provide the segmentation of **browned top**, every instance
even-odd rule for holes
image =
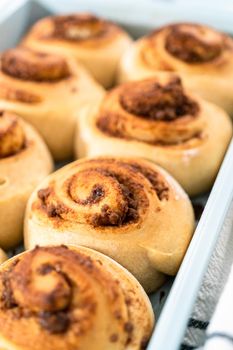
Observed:
[[[181,25],[172,25],[169,29],[166,39],[165,46],[168,52],[177,58],[188,63],[202,63],[207,62],[213,60],[219,56],[224,48],[224,37],[222,34],[218,33],[211,29],[203,26],[197,25],[192,25],[185,24]]]
[[[74,288],[79,286],[72,285],[72,276],[69,276],[69,265],[76,264],[83,264],[83,268],[88,267],[93,271],[92,261],[88,258],[84,256],[76,254],[64,247],[54,248],[55,249],[37,248],[30,253],[24,255],[22,259],[15,260],[11,267],[1,275],[1,279],[3,284],[1,292],[1,299],[0,310],[13,310],[18,309],[19,314],[19,318],[28,317],[35,317],[39,325],[51,333],[59,333],[67,331],[71,321],[69,315],[73,297],[72,294]],[[94,310],[94,304],[91,308]],[[67,259],[66,263],[63,261]]]
[[[70,222],[73,224],[80,223],[84,223],[95,227],[99,226],[104,227],[116,227],[128,225],[139,221],[149,206],[149,200],[147,196],[146,188],[152,189],[159,201],[168,200],[169,194],[169,188],[166,181],[161,174],[142,162],[118,159],[102,158],[98,159],[89,160],[79,163],[73,168],[61,179],[55,174],[48,187],[38,190],[38,200],[32,204],[33,208],[39,215],[43,214],[50,218],[51,224],[58,225],[63,225]]]
[[[77,14],[53,16],[39,22],[33,27],[31,33],[29,33],[29,37],[31,35],[44,40],[56,39],[78,44],[92,46],[101,45],[114,38],[118,34],[123,32],[121,28],[111,22],[105,20],[88,13],[81,13]]]
[[[64,58],[56,55],[52,55],[33,51],[25,48],[19,47],[20,48],[11,49],[6,51],[2,54],[1,61],[1,66],[2,72],[12,77],[23,80],[42,82],[55,82],[66,78],[70,75],[68,66]]]
[[[79,15],[57,16],[53,17],[54,28],[53,35],[59,38],[64,38],[68,40],[84,40],[104,35],[106,35],[107,27],[107,22],[95,16],[88,14],[81,14]]]
[[[3,81],[1,81],[0,84],[0,99],[5,99],[3,100],[18,102],[30,104],[33,104],[41,102],[42,98],[34,93],[28,91],[24,89],[19,88],[15,88],[11,83]]]
[[[121,104],[126,111],[137,116],[142,117],[147,119],[168,121],[176,119],[186,115],[196,115],[198,111],[198,105],[192,99],[185,95],[180,78],[175,78],[164,85],[152,80],[144,81],[138,84],[133,83],[123,88],[120,94],[120,100]]]
[[[143,61],[149,66],[156,70],[171,71],[175,71],[179,68],[176,62],[171,59],[173,57],[185,63],[191,67],[201,65],[211,68],[216,67],[217,70],[227,65],[229,59],[228,54],[231,59],[233,51],[233,41],[231,37],[225,34],[220,33],[209,27],[201,25],[189,23],[179,23],[177,24],[164,26],[154,31],[142,40],[140,54]]]
[[[17,154],[20,151],[25,147],[25,137],[23,129],[19,122],[19,121],[16,115],[6,112],[1,111],[0,114],[0,159],[6,157]]]
[[[134,326],[127,311],[126,296],[116,277],[104,269],[101,261],[92,259],[86,254],[69,249],[63,246],[45,248],[37,248],[14,259],[0,273],[0,334],[19,348],[40,350],[65,349],[69,350],[93,348],[94,339],[98,339],[96,349],[108,348],[112,342],[118,343],[117,349],[125,349],[125,344],[131,342],[129,328]]]
[[[198,138],[202,130],[202,126],[198,124],[198,118],[201,108],[199,104],[195,99],[185,92],[182,85],[181,80],[173,75],[171,78],[161,81],[155,78],[127,83],[120,86],[109,92],[106,96],[96,115],[95,122],[96,126],[100,131],[108,136],[143,142],[159,146],[167,146],[178,145],[186,142],[194,138]]]

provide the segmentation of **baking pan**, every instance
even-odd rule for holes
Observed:
[[[209,196],[206,205],[178,274],[175,279],[171,279],[157,292],[151,295],[151,300],[156,316],[157,324],[147,350],[174,350],[179,349],[193,305],[204,274],[217,240],[233,195],[233,183],[232,179],[233,169],[233,140],[229,147],[215,183]],[[137,2],[130,0],[126,1],[118,0],[105,1],[101,0],[88,0],[77,2],[73,0],[60,1],[56,0],[16,0],[0,4],[0,50],[15,46],[30,25],[38,19],[53,13],[65,13],[79,11],[91,11],[115,21],[122,25],[135,37],[142,35],[159,25],[177,21],[197,21],[211,25],[233,34],[232,18],[233,14],[233,5],[226,9],[220,8],[213,9],[209,7],[171,3],[158,1],[153,2],[149,0]],[[198,202],[206,202],[206,198],[197,198]]]

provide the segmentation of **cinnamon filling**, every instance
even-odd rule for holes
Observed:
[[[127,181],[128,179],[122,176],[117,175],[116,173],[112,173],[105,170],[105,176],[109,176],[115,179],[119,184],[121,193],[124,199],[124,202],[120,209],[120,212],[112,209],[109,205],[106,204],[102,206],[100,214],[95,214],[92,218],[91,223],[95,226],[121,226],[128,223],[137,221],[138,217],[138,202],[134,194],[134,184]]]
[[[84,199],[80,199],[76,198],[76,193],[73,198],[75,202],[76,200],[76,203],[86,206],[86,205],[90,205],[95,204],[101,201],[101,200],[105,195],[105,191],[101,184],[95,184],[91,190],[91,194],[86,198]],[[72,198],[72,191],[73,193],[72,184],[72,179],[69,188],[69,193]],[[73,190],[76,191],[76,189]]]
[[[0,112],[0,159],[3,158],[14,155],[21,151],[25,146],[25,138],[23,130],[21,126],[17,117],[13,114],[12,114],[5,112]]]
[[[70,207],[63,202],[56,194],[55,183],[51,182],[50,186],[37,192],[40,203],[39,208],[43,210],[49,217],[60,220],[72,220],[73,222],[86,223],[95,226],[121,226],[133,223],[138,221],[141,215],[149,205],[148,199],[143,189],[142,179],[137,180],[137,176],[143,176],[149,183],[158,196],[159,200],[168,200],[169,196],[169,189],[166,183],[159,174],[147,167],[140,166],[138,163],[121,161],[109,159],[99,159],[92,166],[92,161],[87,162],[87,168],[75,174],[64,183],[64,195],[75,204]]]
[[[165,47],[168,52],[172,55],[181,60],[188,63],[204,63],[213,60],[218,57],[221,53],[223,49],[223,39],[220,34],[208,28],[196,25],[175,25],[170,27],[171,28],[169,33],[166,38]]]
[[[159,174],[152,170],[148,168],[140,166],[139,164],[133,163],[130,165],[135,169],[143,174],[148,180],[151,184],[158,197],[161,201],[164,200],[168,200],[169,198],[169,188],[163,180]]]
[[[3,289],[1,294],[0,303],[0,309],[10,309],[16,307],[16,302],[14,299],[13,295],[13,291],[11,287],[10,280],[9,276],[12,271],[14,267],[19,261],[20,260],[16,259],[13,264],[8,271],[1,274],[0,277],[2,281]]]
[[[0,309],[12,310],[13,317],[24,318],[35,317],[39,325],[50,333],[64,333],[69,329],[71,322],[72,309],[71,305],[72,297],[72,284],[64,269],[62,259],[71,259],[75,263],[90,268],[89,258],[80,256],[70,251],[64,246],[50,248],[36,248],[21,259],[15,261],[9,269],[1,274],[1,277],[3,289],[1,293]],[[49,256],[52,257],[51,263],[43,261],[49,261]],[[47,251],[49,255],[46,255]]]
[[[151,81],[145,81],[138,84],[132,84],[130,88],[123,89],[123,91],[120,97],[120,101],[122,106],[127,112],[149,120],[154,120],[171,121],[184,116],[189,115],[195,116],[199,109],[197,103],[184,94],[184,93],[180,78],[175,78],[165,85],[164,85]]]
[[[173,133],[168,131],[159,134],[153,135],[153,130],[148,129],[149,137],[145,137],[142,129],[142,136],[138,132],[138,128],[140,131],[140,125],[137,125],[134,131],[130,135],[125,125],[130,122],[119,113],[114,113],[108,112],[108,113],[100,115],[96,121],[96,125],[99,130],[110,137],[114,137],[124,139],[130,141],[137,141],[156,146],[161,147],[173,146],[177,146],[181,144],[187,143],[193,140],[201,141],[204,137],[203,131],[199,130],[193,130],[193,132],[187,132],[187,136],[184,131],[178,132],[174,128]],[[132,128],[133,131],[133,125]]]
[[[47,214],[49,217],[54,218],[62,218],[61,215],[67,211],[67,208],[61,203],[51,203],[50,200],[54,195],[53,189],[49,187],[44,189],[39,190],[37,194],[39,199],[41,200],[42,208]]]
[[[10,101],[20,102],[29,104],[38,103],[42,101],[41,97],[25,90],[19,89],[17,89],[13,87],[12,86],[2,82],[1,84],[0,82],[0,98],[3,99]]]
[[[96,128],[108,136],[120,138],[131,141],[137,141],[161,147],[168,146],[174,146],[202,138],[202,129],[194,119],[199,117],[200,113],[200,106],[198,102],[185,93],[180,78],[174,76],[168,81],[158,81],[158,79],[149,79],[125,84],[108,93],[103,101],[95,120]],[[195,128],[190,126],[195,123]]]
[[[105,259],[97,256],[89,257],[87,252],[69,248],[65,246],[51,246],[49,247],[37,247],[31,251],[25,252],[16,259],[11,260],[0,272],[0,314],[1,332],[4,339],[9,340],[15,347],[33,349],[35,345],[39,349],[77,349],[77,345],[82,348],[88,349],[88,345],[93,339],[99,336],[98,332],[104,332],[101,341],[103,348],[108,348],[109,342],[119,344],[113,345],[119,347],[130,346],[130,341],[134,347],[135,325],[129,307],[135,299],[142,313],[145,308],[143,298],[134,294],[128,285],[122,288],[119,278],[123,275],[121,271],[112,274],[114,269],[108,270],[104,269]],[[151,331],[150,320],[142,322],[143,330],[141,339],[148,339]],[[126,295],[128,290],[130,295]],[[12,337],[12,328],[14,332]]]
[[[12,77],[19,79],[28,81],[45,82],[55,82],[67,78],[70,74],[68,66],[66,62],[62,57],[33,51],[25,48],[19,48],[11,49],[3,53],[1,59],[1,68],[4,73]]]
[[[54,334],[59,333],[63,333],[67,331],[69,327],[70,321],[69,316],[67,312],[61,311],[56,313],[46,312],[42,312],[38,315],[39,317],[39,322],[40,326],[49,332]]]
[[[79,198],[79,187],[81,183],[79,176],[75,176],[70,180],[68,188],[68,194],[73,201],[82,206],[90,207],[100,203],[100,210],[92,215],[88,215],[88,209],[87,207],[86,219],[89,224],[96,226],[121,226],[137,220],[138,218],[138,202],[134,194],[134,183],[128,180],[128,178],[110,171],[99,168],[95,170],[103,176],[112,180],[117,183],[119,194],[122,198],[121,202],[117,203],[115,208],[110,205],[112,204],[105,204],[101,205],[101,203],[107,195],[104,186],[100,183],[95,183],[92,188],[90,195],[83,199]],[[38,197],[42,202],[42,206],[49,217],[56,217],[61,219],[67,212],[68,208],[61,203],[54,204],[53,200],[54,192],[51,188],[47,188],[38,191]],[[93,169],[89,169],[85,174],[87,180],[88,178],[88,174]]]
[[[54,37],[60,38],[73,41],[80,41],[101,36],[105,34],[106,28],[106,22],[92,15],[88,14],[78,14],[80,15],[57,16],[53,17],[53,23],[54,27],[53,34]]]

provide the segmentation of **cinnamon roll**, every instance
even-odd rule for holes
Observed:
[[[115,79],[117,66],[123,53],[131,42],[129,35],[118,26],[108,21],[86,13],[47,17],[41,20],[33,26],[23,41],[23,45],[34,49],[38,49],[42,51],[59,53],[71,55],[85,66],[97,81],[105,87],[109,87],[113,85]]]
[[[145,349],[152,330],[154,319],[151,305],[147,296],[135,278],[126,270],[110,258],[90,249],[82,247],[76,247],[58,246],[54,247],[38,247],[31,251],[25,252],[9,260],[0,267],[0,348],[6,350],[55,350],[77,350],[136,350]]]
[[[135,158],[128,159],[122,158],[93,158],[73,162],[54,173],[41,183],[32,195],[28,203],[25,221],[25,246],[30,249],[37,245],[62,244],[80,245],[89,247],[108,255],[128,269],[140,282],[147,292],[151,292],[160,286],[164,282],[166,274],[173,275],[177,272],[193,233],[194,223],[192,206],[187,196],[175,180],[159,167],[147,161]]]
[[[29,122],[40,132],[47,144],[56,160],[60,160],[70,158],[73,152],[73,141],[75,122],[81,112],[82,108],[102,96],[103,90],[89,75],[84,69],[76,64],[71,57],[69,60],[61,56],[38,52],[23,48],[15,48],[4,52],[1,57],[0,78],[0,109],[13,111]]]
[[[101,103],[97,104],[86,112],[86,118],[83,117],[78,129],[76,139],[76,155],[81,156],[113,155],[126,156],[138,156],[152,161],[160,165],[172,174],[189,195],[193,196],[208,190],[213,183],[232,135],[232,128],[230,119],[222,109],[192,94],[184,89],[180,78],[172,76],[160,78],[159,77],[123,84],[109,92]]]
[[[0,246],[6,249],[14,246],[19,243],[22,238],[24,212],[27,200],[30,194],[43,178],[49,174],[52,169],[52,161],[48,150],[42,139],[32,127],[12,113],[0,112]]]
[[[182,78],[186,87],[208,100],[220,106],[233,116],[233,94],[232,90],[233,70],[233,40],[227,35],[203,25],[182,23],[165,26],[140,39],[128,49],[121,61],[119,71],[119,81],[135,80],[152,76],[158,72],[165,75],[169,72],[178,72]]]

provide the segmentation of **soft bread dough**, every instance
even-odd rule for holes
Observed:
[[[0,157],[0,246],[6,249],[16,246],[22,240],[23,220],[26,203],[30,194],[43,178],[47,176],[52,171],[53,167],[51,156],[44,142],[34,128],[15,115],[4,113],[0,118],[0,130],[4,130],[4,128],[1,129],[1,118],[8,120],[12,117],[13,122],[10,126],[9,135],[9,139],[1,139],[0,142],[7,143],[8,147],[12,146],[11,141],[16,144],[19,136],[16,132],[12,131],[12,125],[17,124],[17,130],[22,130],[25,146],[15,154],[12,154],[3,158]],[[0,146],[0,156],[2,150]]]
[[[56,16],[45,18],[37,22],[31,29],[24,39],[22,45],[31,48],[47,52],[67,54],[73,56],[77,61],[82,63],[98,82],[106,88],[111,87],[115,81],[117,66],[122,55],[128,47],[132,40],[126,32],[116,25],[108,21],[101,19],[89,14],[72,14],[74,15]]]
[[[190,200],[180,186],[167,172],[150,162],[141,159],[131,158],[100,158],[94,159],[83,159],[69,164],[55,172],[40,184],[31,196],[27,206],[24,235],[26,248],[32,248],[37,245],[62,244],[82,245],[95,249],[111,257],[129,270],[139,281],[147,292],[152,292],[164,283],[166,274],[172,275],[176,274],[192,236],[194,228],[194,219],[192,206]]]
[[[157,163],[173,175],[189,195],[194,196],[209,190],[214,181],[228,145],[232,136],[232,125],[229,116],[219,107],[206,101],[183,88],[178,78],[171,75],[165,78],[158,75],[155,77],[147,80],[128,83],[122,85],[108,92],[105,98],[94,106],[83,110],[83,118],[77,125],[77,130],[75,140],[75,148],[77,158],[88,156],[92,157],[105,155],[116,156],[141,157]],[[175,116],[176,111],[184,114],[181,116]],[[128,110],[123,106],[125,102],[128,106]],[[142,117],[137,113],[143,113]]]
[[[231,37],[216,31],[213,29],[203,25],[178,23],[178,24],[165,26],[138,40],[130,46],[121,59],[118,72],[118,82],[123,82],[131,80],[137,80],[150,77],[155,75],[159,72],[166,75],[177,72],[181,77],[186,88],[192,91],[213,103],[217,104],[233,117],[233,91],[232,87],[233,75],[233,41]]]
[[[128,271],[111,259],[93,250],[82,247],[75,247],[56,246],[52,247],[38,248],[25,252],[9,260],[0,267],[1,274],[0,279],[0,348],[6,350],[65,350],[72,350],[76,348],[83,350],[138,350],[146,346],[152,331],[154,320],[153,310],[146,294],[141,286]],[[14,306],[11,307],[11,295],[14,295]],[[3,284],[3,280],[9,282]]]
[[[85,69],[79,65],[71,58],[66,58],[56,55],[49,55],[21,48],[17,48],[9,50],[2,55],[2,68],[0,72],[0,109],[8,110],[16,113],[36,128],[40,133],[46,142],[53,156],[57,160],[63,160],[71,158],[73,154],[73,144],[75,125],[77,119],[79,118],[83,108],[102,96],[104,92],[101,86],[95,82]]]

